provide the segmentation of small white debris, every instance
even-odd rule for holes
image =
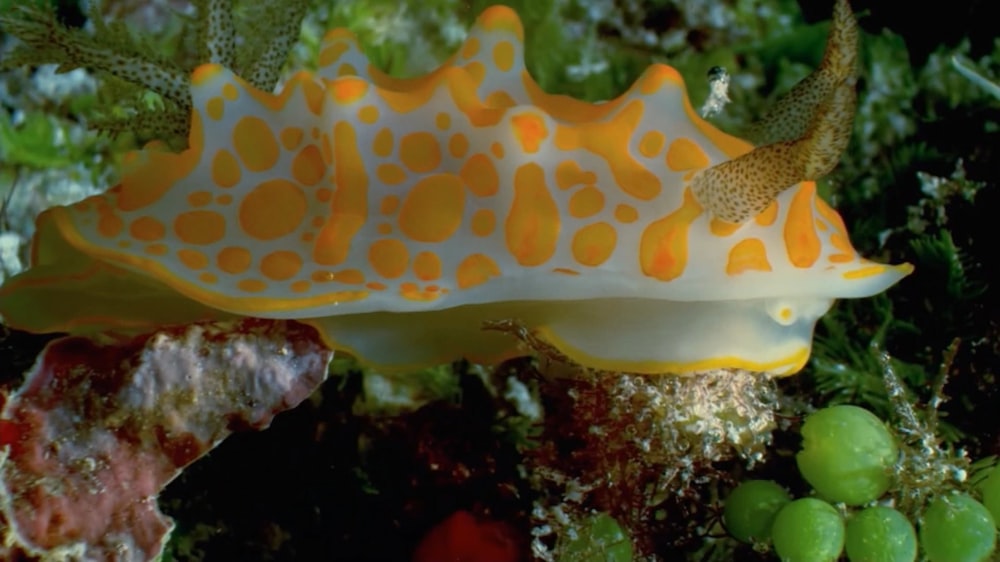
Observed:
[[[520,415],[532,421],[539,421],[542,417],[542,412],[540,403],[533,397],[528,387],[515,377],[507,377],[507,388],[504,394],[504,398],[512,404]]]
[[[722,67],[717,66],[710,69],[708,75],[710,90],[709,94],[701,109],[702,116],[706,118],[721,112],[725,106],[730,102],[728,95],[728,90],[730,82],[730,76],[726,70]]]

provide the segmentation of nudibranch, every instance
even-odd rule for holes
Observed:
[[[760,126],[760,147],[720,131],[694,113],[679,72],[663,64],[652,65],[622,96],[597,105],[543,91],[524,68],[522,23],[510,8],[493,7],[481,14],[458,53],[422,78],[398,79],[372,68],[349,31],[338,29],[325,35],[317,72],[294,74],[275,95],[258,89],[219,64],[203,64],[192,74],[189,148],[176,154],[154,145],[128,155],[119,186],[73,205],[50,209],[39,217],[32,249],[32,267],[0,288],[0,312],[9,326],[36,332],[138,332],[169,324],[240,316],[295,319],[317,328],[327,344],[381,370],[413,369],[462,358],[489,363],[525,353],[514,336],[482,327],[490,322],[511,320],[537,340],[584,367],[607,371],[684,374],[723,367],[789,375],[803,368],[809,354],[814,324],[837,298],[866,297],[884,290],[912,271],[910,265],[892,266],[866,261],[853,249],[840,216],[818,196],[814,180],[834,166],[847,141],[853,118],[856,27],[846,0],[838,0],[823,65],[791,93]]]

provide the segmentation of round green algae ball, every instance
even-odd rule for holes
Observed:
[[[867,410],[852,405],[838,405],[819,410],[808,416],[801,429],[802,449],[796,456],[797,465],[803,477],[821,496],[832,502],[840,502],[854,506],[861,505],[877,499],[889,488],[891,469],[898,457],[898,448],[892,433],[879,418]]]
[[[839,512],[830,504],[822,500],[812,497],[795,500],[785,505],[775,517],[771,531],[774,550],[782,562],[833,562],[839,558],[844,546],[845,538],[845,525]]]
[[[917,539],[913,525],[902,513],[895,509],[883,506],[875,506],[863,510],[851,517],[846,526],[846,552],[850,562],[913,562],[917,555]]]
[[[559,557],[559,562],[633,562],[633,553],[631,540],[616,520],[608,514],[602,512],[591,516],[583,520],[574,537],[565,536],[558,551]]]
[[[745,543],[757,542],[766,542],[770,540],[772,523],[779,510],[792,500],[788,492],[774,481],[764,480],[750,480],[742,483],[732,491],[725,501],[723,516],[725,527],[733,537]]]
[[[1000,526],[1000,464],[992,469],[984,480],[979,486],[982,496],[982,502],[989,511],[996,523]]]
[[[996,548],[996,529],[994,520],[987,508],[981,503],[964,493],[953,493],[936,497],[928,505],[923,514],[920,527],[920,543],[929,562],[980,562],[986,560]]]

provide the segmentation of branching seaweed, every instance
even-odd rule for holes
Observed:
[[[235,13],[243,16],[235,21],[229,16],[234,7],[232,0],[197,0],[193,3],[200,17],[180,19],[198,35],[198,53],[179,53],[172,59],[165,58],[149,40],[136,36],[121,22],[106,22],[101,13],[99,2],[91,2],[88,15],[93,29],[69,29],[59,22],[53,6],[20,5],[8,15],[0,17],[0,28],[22,41],[0,65],[0,70],[43,64],[56,64],[60,73],[83,67],[98,73],[102,78],[102,94],[107,101],[106,110],[91,120],[93,128],[116,135],[127,130],[143,132],[146,137],[163,141],[174,148],[182,148],[186,143],[191,107],[189,72],[201,62],[215,62],[230,66],[258,88],[271,91],[277,83],[289,52],[296,41],[308,4],[307,0],[279,3],[243,3]],[[240,37],[268,38],[263,41],[238,41]]]

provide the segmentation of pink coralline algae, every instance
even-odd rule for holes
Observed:
[[[333,353],[324,346],[311,328],[292,322],[247,319],[237,322],[198,324],[162,331],[123,342],[99,343],[78,336],[55,340],[46,347],[20,389],[10,395],[0,410],[0,529],[11,554],[18,551],[46,558],[129,561],[151,560],[161,552],[173,522],[158,510],[156,499],[161,489],[191,463],[209,451],[235,430],[266,428],[276,414],[300,404],[324,379]]]

